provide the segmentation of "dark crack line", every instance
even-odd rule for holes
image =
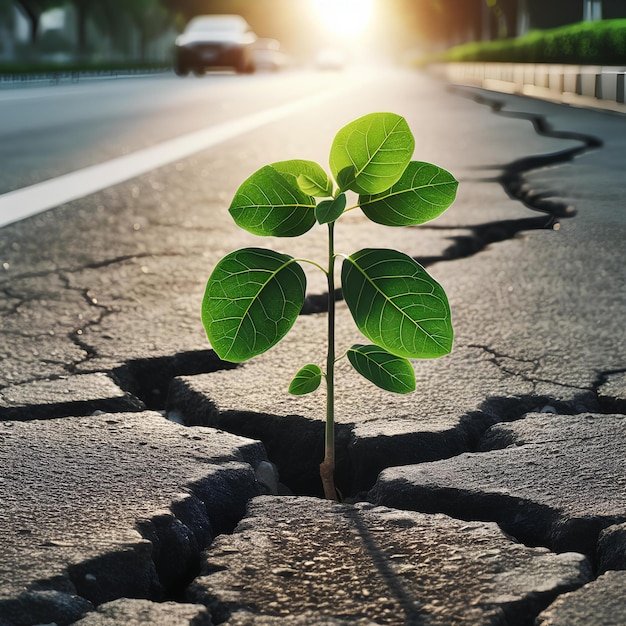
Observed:
[[[168,397],[168,391],[173,380],[178,377],[185,376],[194,376],[224,370],[236,369],[240,364],[222,361],[213,350],[208,348],[203,350],[181,352],[168,356],[149,358],[132,359],[113,369],[110,373],[118,386],[124,391],[139,399],[147,408],[155,410],[162,410],[166,408]]]
[[[620,368],[616,369],[604,370],[599,373],[597,378],[593,385],[593,389],[597,391],[601,386],[608,382],[609,377],[613,375],[622,374],[626,374],[626,368]]]
[[[533,372],[535,372],[539,364],[536,360],[522,359],[513,356],[500,353],[486,346],[475,344],[468,344],[467,347],[477,349],[491,355],[489,361],[495,365],[501,372],[512,377],[517,378],[532,384],[532,390],[535,394],[538,380],[518,371],[516,371],[505,366],[502,362],[502,360],[507,359],[514,362],[521,363],[526,363],[533,366]]]
[[[182,256],[177,253],[156,255],[151,253],[142,253],[131,255],[123,255],[109,259],[86,264],[79,267],[56,268],[52,270],[25,273],[12,276],[11,280],[21,280],[33,278],[43,278],[53,275],[58,277],[68,291],[79,292],[89,306],[101,310],[96,319],[89,320],[68,333],[69,340],[87,355],[84,359],[64,364],[64,368],[70,373],[75,373],[78,366],[98,356],[96,348],[88,344],[82,337],[89,328],[99,325],[109,315],[113,313],[113,309],[99,303],[90,288],[72,285],[68,275],[91,269],[98,269],[143,258],[154,258],[158,256]],[[25,293],[18,293],[7,286],[2,289],[7,298],[17,301],[4,312],[5,315],[14,315],[18,314],[20,306],[38,299],[39,295],[29,295]],[[22,336],[18,331],[9,331],[15,335]]]
[[[626,393],[617,391],[613,396],[610,389],[608,393],[601,392],[601,388],[610,382],[611,377],[622,374],[626,374],[626,368],[618,368],[616,369],[606,370],[599,372],[593,384],[593,390],[597,396],[603,411],[609,414],[621,414],[626,415]]]
[[[509,220],[504,220],[471,226],[446,227],[436,225],[424,226],[431,229],[455,231],[468,231],[468,235],[454,235],[449,238],[453,243],[439,256],[413,258],[424,267],[440,262],[458,260],[476,255],[492,244],[512,239],[521,232],[544,229],[558,229],[559,219],[575,217],[576,213],[574,206],[553,198],[559,194],[550,190],[534,191],[530,187],[525,176],[530,172],[554,165],[566,163],[589,151],[603,147],[603,141],[594,136],[578,132],[555,130],[543,115],[502,110],[506,103],[459,87],[450,87],[452,91],[490,108],[494,114],[530,122],[538,135],[563,140],[577,141],[581,145],[552,153],[521,158],[504,165],[495,165],[485,168],[502,171],[499,175],[483,180],[499,183],[510,198],[519,202],[534,212],[544,213],[544,217],[532,217]],[[327,312],[327,294],[308,294],[301,315]],[[337,301],[342,299],[342,292],[339,288],[334,295]]]
[[[557,221],[555,217],[547,215],[516,219],[488,222],[472,226],[445,227],[439,226],[430,226],[431,229],[454,232],[467,231],[467,235],[457,234],[447,238],[452,242],[439,256],[422,257],[416,256],[412,258],[425,268],[440,262],[454,261],[471,257],[483,251],[489,246],[495,243],[511,240],[520,233],[536,230],[552,229]],[[307,294],[303,308],[300,314],[305,315],[328,312],[327,293],[321,294]],[[335,292],[335,302],[343,299],[342,289],[338,288]]]
[[[0,394],[3,390],[7,390],[12,388],[24,386],[39,382],[57,380],[63,379],[67,376],[63,374],[53,374],[43,377],[33,377],[28,379],[22,380],[18,383],[7,385],[0,385]]]
[[[113,311],[107,309],[103,309],[102,314],[97,319],[89,321],[82,326],[69,333],[68,336],[75,345],[85,353],[85,358],[81,360],[66,364],[67,371],[71,373],[75,373],[77,367],[82,364],[98,356],[97,350],[83,339],[83,336],[88,329],[99,325],[109,315],[113,313]]]
[[[82,337],[88,329],[99,325],[109,315],[113,313],[113,309],[104,305],[99,304],[89,288],[80,287],[76,287],[72,285],[68,276],[63,272],[59,272],[59,278],[64,283],[67,290],[80,293],[89,306],[98,309],[99,313],[95,319],[88,320],[82,325],[76,328],[67,335],[75,345],[85,353],[86,357],[81,360],[66,364],[65,369],[71,373],[75,373],[77,366],[90,360],[98,356],[96,348],[88,344]]]
[[[601,148],[604,144],[602,140],[592,135],[573,131],[555,130],[544,115],[528,113],[520,111],[505,111],[506,102],[480,94],[476,90],[452,86],[451,91],[490,108],[493,113],[500,116],[529,121],[538,135],[561,140],[570,140],[579,142],[579,146],[551,153],[530,156],[515,160],[503,166],[496,166],[488,169],[502,169],[501,175],[496,178],[510,198],[520,201],[527,208],[549,214],[555,218],[567,218],[574,217],[576,212],[575,208],[561,201],[546,199],[556,194],[550,191],[535,192],[530,190],[526,177],[529,172],[550,166],[564,164],[589,151]]]
[[[529,359],[523,359],[519,357],[498,352],[490,347],[476,344],[466,344],[468,348],[480,349],[493,357],[489,360],[493,363],[504,373],[521,379],[533,385],[533,392],[536,392],[536,387],[538,383],[544,383],[568,389],[580,391],[594,391],[593,386],[587,387],[583,387],[564,383],[544,378],[537,376],[533,376],[540,364],[537,360]],[[515,362],[533,365],[533,373],[527,374],[507,368],[501,361],[505,359]]]
[[[61,364],[68,373],[75,374],[78,366],[98,357],[97,349],[84,340],[84,335],[90,328],[98,326],[109,315],[115,312],[115,309],[99,303],[91,288],[73,285],[69,276],[90,269],[99,269],[122,263],[146,258],[167,257],[178,257],[183,255],[175,252],[156,254],[147,252],[130,255],[123,255],[74,267],[56,268],[49,270],[37,272],[28,272],[11,276],[11,280],[16,281],[34,278],[45,278],[51,276],[57,276],[67,290],[80,293],[85,302],[91,307],[96,308],[99,312],[95,319],[86,320],[83,324],[75,327],[67,335],[71,342],[85,354],[85,358],[68,363]],[[40,298],[38,294],[19,293],[9,286],[5,286],[1,288],[7,299],[15,301],[3,311],[3,315],[17,315],[21,306]],[[0,333],[7,333],[28,338],[33,336],[19,331],[9,331],[2,329]]]
[[[20,307],[39,298],[35,295],[28,295],[24,293],[20,293],[8,286],[2,290],[7,299],[7,305],[7,309],[2,312],[3,315],[7,316],[18,314]],[[8,301],[14,301],[12,305]]]
[[[51,275],[72,274],[91,269],[99,269],[126,262],[131,261],[148,258],[159,258],[180,257],[185,256],[180,252],[158,253],[146,252],[136,254],[122,255],[113,258],[100,261],[96,261],[78,266],[56,267],[52,269],[33,272],[26,272],[19,274],[12,274],[9,279],[13,281],[34,278],[44,278]],[[4,291],[10,288],[3,287]]]

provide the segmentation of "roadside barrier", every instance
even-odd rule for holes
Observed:
[[[0,88],[4,87],[19,86],[26,84],[54,84],[71,82],[72,83],[83,80],[127,78],[166,73],[172,71],[170,66],[165,66],[160,68],[122,69],[82,70],[63,70],[32,73],[29,72],[0,74]]]
[[[607,109],[626,113],[626,90],[625,86],[626,66],[612,67],[573,65],[463,62],[435,64],[430,66],[431,71],[453,83],[477,86],[490,90],[524,95],[563,102],[568,104]]]

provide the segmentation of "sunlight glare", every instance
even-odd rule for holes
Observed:
[[[372,14],[373,4],[373,0],[312,0],[315,8],[324,27],[334,34],[344,37],[355,37],[362,34],[368,25]]]

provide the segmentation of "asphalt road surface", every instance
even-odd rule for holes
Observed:
[[[124,160],[119,167],[120,172],[108,180],[110,184],[207,147],[227,136],[235,136],[273,119],[278,119],[300,108],[314,106],[317,101],[365,80],[365,76],[359,73],[311,72],[259,73],[250,77],[217,72],[198,79],[159,75],[132,79],[84,80],[78,83],[0,90],[0,156],[3,166],[0,176],[0,195],[91,167],[100,166],[94,175],[98,180],[74,195],[77,197],[104,185],[102,172],[110,170],[120,157],[136,155]],[[9,218],[9,211],[25,210],[24,205],[42,204],[31,195],[3,203],[10,208],[0,211],[0,224],[20,216],[20,212]],[[57,205],[69,197],[70,189],[77,184],[75,177],[62,184],[66,192],[55,198]],[[48,196],[44,206],[48,208],[54,204]]]
[[[352,210],[336,226],[336,251],[348,254],[365,247],[396,247],[423,263],[449,294],[455,332],[453,353],[439,359],[414,360],[418,393],[396,396],[378,390],[340,361],[337,371],[337,484],[343,493],[359,499],[386,469],[397,465],[403,487],[422,490],[415,464],[430,466],[434,492],[449,485],[455,467],[465,488],[479,493],[471,519],[493,520],[511,497],[530,506],[514,516],[528,522],[519,536],[533,546],[544,545],[542,522],[532,511],[549,509],[567,535],[561,544],[594,560],[599,530],[609,526],[624,550],[623,464],[626,362],[623,180],[626,128],[622,116],[471,89],[453,91],[425,74],[393,68],[366,71],[306,72],[248,76],[213,74],[202,79],[158,77],[1,91],[0,246],[0,427],[10,445],[0,446],[0,496],[12,504],[0,510],[2,567],[13,576],[11,585],[0,588],[0,608],[33,605],[24,587],[37,595],[41,579],[65,593],[68,565],[109,561],[116,572],[128,571],[113,553],[133,532],[133,521],[165,506],[174,493],[199,490],[187,482],[213,466],[200,437],[142,408],[158,409],[189,426],[206,425],[221,429],[215,450],[224,449],[224,431],[262,441],[284,484],[298,495],[319,495],[319,467],[323,439],[324,393],[292,398],[285,393],[292,376],[306,363],[323,362],[325,328],[323,275],[307,267],[308,309],[278,346],[234,369],[212,355],[199,317],[207,277],[222,255],[244,246],[260,246],[326,263],[325,230],[317,227],[298,239],[259,238],[237,229],[226,209],[240,183],[262,165],[291,158],[312,159],[327,168],[330,144],[341,126],[371,111],[391,111],[405,116],[417,140],[414,158],[447,168],[460,182],[457,200],[438,220],[417,228],[384,228]],[[484,456],[479,443],[492,424],[519,423],[526,444]],[[78,568],[83,599],[103,600],[87,588],[94,580],[114,580],[106,600],[130,595],[135,581]],[[343,302],[337,303],[337,352],[362,341]],[[615,412],[615,452],[608,455],[590,425]],[[552,431],[576,413],[569,446]],[[534,574],[527,592],[536,599],[546,588]],[[456,580],[455,570],[436,565],[430,574]],[[258,489],[244,464],[236,480]],[[533,606],[518,621],[531,623],[543,606]],[[569,519],[589,523],[594,532],[576,531]],[[508,605],[511,598],[498,583],[492,593]],[[616,582],[607,589],[623,606],[622,589]],[[55,622],[50,611],[25,623]],[[446,512],[446,490],[433,508]],[[156,497],[137,499],[138,484]],[[419,606],[429,607],[429,580]],[[388,497],[383,473],[377,497]],[[98,527],[100,536],[75,532]],[[140,597],[160,597],[144,588]]]
[[[592,225],[605,234],[592,240],[603,255],[607,236],[618,237],[614,224],[624,225],[620,201],[624,138],[623,117],[472,90],[451,95],[441,83],[416,73],[391,67],[366,71],[326,72],[305,71],[254,75],[212,74],[201,79],[166,76],[4,90],[0,94],[0,149],[3,153],[0,175],[0,218],[12,223],[1,230],[0,251],[4,280],[12,284],[24,275],[101,264],[136,255],[184,255],[176,290],[184,283],[183,272],[196,273],[189,298],[196,298],[211,266],[221,255],[243,244],[264,245],[256,238],[237,230],[225,209],[242,180],[266,163],[292,158],[312,159],[327,167],[330,144],[337,130],[356,117],[380,109],[405,115],[416,138],[415,159],[433,162],[451,171],[461,182],[456,207],[414,236],[414,229],[376,229],[368,243],[388,242],[423,259],[448,259],[479,252],[494,239],[503,241],[529,229],[560,227],[563,223]],[[74,365],[30,357],[19,360],[9,357],[3,374],[16,382],[66,371]],[[113,316],[108,305],[121,300],[143,302],[146,294],[132,294],[129,286],[124,296],[110,294],[113,302],[98,300],[97,310],[77,311],[79,322],[66,319],[67,327],[42,329],[63,336],[69,333],[75,345],[87,319]],[[195,328],[192,334],[167,333],[145,342],[162,354],[175,344],[190,348],[206,341],[197,324],[195,302],[180,307],[193,312],[193,320],[179,314],[176,324]],[[324,261],[323,238],[309,233],[304,239],[269,242],[287,252],[300,253],[303,245]],[[112,340],[122,363],[149,333],[143,332],[140,338]],[[531,119],[540,119],[560,132],[555,135],[536,134]],[[349,228],[338,229],[338,244],[353,245]],[[323,280],[313,278],[308,287],[312,294],[324,292]],[[545,266],[534,276],[538,283],[554,274]],[[606,369],[619,369],[620,357],[612,354]],[[54,209],[20,221],[21,216],[50,207]],[[503,111],[493,110],[489,103],[498,101]],[[28,318],[35,327],[49,322]],[[356,243],[365,243],[364,236],[354,235]],[[13,302],[9,311],[23,311]],[[592,269],[594,259],[584,259]]]

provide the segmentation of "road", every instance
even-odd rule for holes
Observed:
[[[284,75],[259,74],[245,77],[227,73],[217,73],[198,79],[181,79],[171,75],[159,75],[134,79],[94,80],[85,79],[79,83],[7,89],[0,91],[0,142],[4,166],[0,181],[1,193],[120,156],[213,125],[309,95],[337,84],[337,77],[326,74],[290,74],[287,80]]]
[[[44,199],[21,195],[0,205],[0,224],[22,216],[16,206],[41,204],[44,209],[104,187],[103,181],[112,184],[222,141],[225,135],[233,136],[287,114],[299,107],[313,106],[316,100],[364,78],[353,74],[347,82],[337,73],[306,72],[241,76],[224,72],[211,74],[199,80],[162,76],[102,81],[85,80],[81,83],[7,90],[0,91],[0,155],[5,166],[0,177],[0,195],[88,168],[96,168],[89,183],[81,184],[76,176],[62,181],[63,192],[51,199],[49,187],[39,193]],[[109,175],[116,162],[119,172]],[[77,186],[77,191],[72,197],[71,189]]]
[[[284,393],[292,376],[303,364],[323,360],[325,314],[300,315],[292,332],[274,349],[233,370],[217,360],[209,349],[198,311],[209,272],[224,254],[242,246],[264,246],[325,264],[325,232],[317,228],[298,239],[260,239],[238,230],[226,210],[237,187],[249,174],[267,163],[293,158],[313,159],[326,167],[331,140],[344,124],[371,111],[392,111],[405,116],[416,138],[415,159],[433,162],[451,171],[460,182],[456,203],[437,220],[420,228],[389,229],[371,223],[355,210],[337,225],[336,251],[350,253],[365,247],[395,247],[420,260],[448,292],[455,330],[455,349],[443,359],[414,361],[419,392],[395,397],[377,390],[339,363],[337,381],[337,482],[343,493],[358,497],[371,488],[384,468],[434,461],[472,467],[478,519],[496,521],[492,516],[509,505],[492,499],[509,493],[530,508],[516,517],[530,522],[522,534],[527,544],[544,545],[531,508],[549,509],[567,532],[583,519],[596,529],[623,522],[623,466],[596,449],[584,476],[571,471],[566,510],[557,509],[562,489],[548,465],[556,456],[529,445],[537,454],[520,474],[516,449],[487,457],[475,453],[487,428],[498,422],[526,423],[525,414],[543,410],[548,415],[626,413],[626,339],[623,326],[626,303],[623,256],[626,227],[622,198],[626,127],[621,116],[470,89],[453,92],[427,75],[395,68],[382,71],[330,73],[302,72],[244,77],[216,74],[200,80],[167,77],[8,91],[0,94],[13,129],[35,116],[40,130],[29,130],[8,148],[5,129],[1,146],[11,154],[0,201],[25,198],[56,180],[62,190],[89,168],[97,181],[90,191],[71,193],[48,209],[0,228],[0,424],[10,435],[13,423],[22,422],[18,434],[49,460],[48,441],[64,450],[66,435],[45,419],[73,420],[97,411],[136,411],[146,405],[191,425],[204,424],[262,441],[284,482],[297,494],[318,494],[323,394],[294,398]],[[23,464],[51,511],[64,489],[21,456],[16,442],[15,457],[0,462]],[[338,350],[361,341],[344,303],[337,304]],[[583,426],[566,453],[564,468],[582,466],[593,441]],[[96,438],[114,428],[115,451],[124,452],[116,420],[100,419],[102,433],[83,418],[80,433],[97,449]],[[562,544],[593,559],[597,535],[571,531]],[[324,280],[307,268],[309,302],[323,296]],[[67,526],[53,520],[40,532],[69,543]],[[80,545],[68,549],[54,570],[85,558]],[[589,477],[608,477],[587,501]],[[453,473],[433,470],[436,491]],[[98,480],[99,493],[110,503],[108,477]],[[77,525],[92,513],[74,508],[72,522]],[[96,548],[107,558],[106,528]],[[433,494],[433,508],[444,512],[446,501]],[[504,475],[520,477],[524,484],[500,483]],[[19,528],[5,540],[19,546]],[[112,162],[121,173],[106,180]],[[34,534],[32,560],[40,558]],[[173,445],[163,436],[164,454]]]

